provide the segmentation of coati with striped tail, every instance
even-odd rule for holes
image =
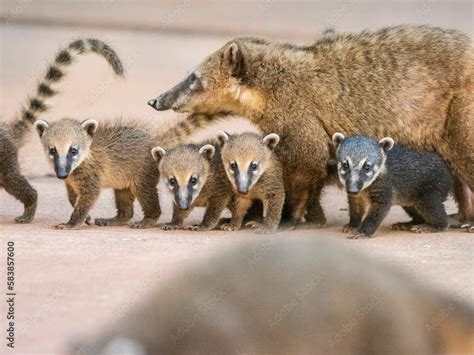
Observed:
[[[234,192],[231,209],[232,216],[230,221],[220,225],[220,229],[228,231],[239,230],[249,209],[256,200],[262,201],[263,209],[263,222],[251,221],[246,224],[253,228],[258,233],[270,233],[276,231],[280,222],[285,196],[282,166],[273,152],[280,140],[279,135],[272,133],[264,136],[254,133],[245,133],[231,135],[225,132],[219,132],[218,136],[221,146],[222,162],[226,173]]]
[[[474,47],[471,37],[458,31],[429,26],[397,26],[356,33],[338,33],[320,36],[314,43],[304,46],[287,43],[275,43],[259,38],[236,38],[208,56],[187,78],[148,103],[157,110],[172,109],[179,112],[226,113],[247,117],[265,133],[275,132],[283,139],[275,152],[283,164],[289,217],[296,224],[307,210],[306,219],[316,226],[326,223],[320,201],[321,190],[328,180],[327,164],[335,156],[330,139],[337,130],[350,135],[389,136],[409,148],[421,150],[436,150],[452,167],[460,185],[456,190],[461,220],[474,220],[474,95]]]
[[[46,153],[55,170],[57,178],[65,180],[69,200],[74,209],[69,221],[56,226],[57,229],[76,229],[86,222],[90,211],[98,198],[102,188],[114,188],[117,215],[112,218],[97,218],[94,224],[102,226],[126,225],[133,216],[133,202],[136,197],[144,211],[144,219],[130,224],[131,228],[148,228],[154,226],[161,214],[158,196],[156,187],[159,177],[155,162],[149,153],[158,143],[167,148],[179,143],[181,139],[193,133],[195,129],[212,122],[207,115],[196,114],[192,120],[181,120],[169,129],[160,128],[154,135],[152,130],[142,124],[133,122],[112,122],[100,124],[95,119],[89,119],[82,122],[66,118],[50,123],[43,120],[36,120],[35,125]]]
[[[123,66],[113,49],[105,43],[99,40],[90,38],[75,40],[57,54],[53,64],[49,66],[44,78],[37,86],[37,91],[34,97],[29,98],[28,104],[23,108],[19,118],[9,123],[0,123],[0,184],[6,191],[24,204],[24,214],[14,219],[18,223],[29,223],[34,219],[37,203],[37,194],[35,190],[21,173],[18,160],[18,150],[25,142],[27,134],[31,131],[34,122],[39,114],[45,112],[48,108],[46,101],[58,93],[54,86],[65,77],[67,67],[73,63],[80,54],[95,53],[104,57],[118,76],[123,76]]]
[[[172,354],[383,354],[389,355],[410,354],[471,354],[474,346],[474,311],[471,305],[455,296],[448,295],[421,284],[392,266],[358,253],[342,243],[330,239],[296,237],[247,241],[200,262],[195,263],[155,289],[139,304],[118,321],[112,322],[100,335],[88,342],[77,342],[69,354],[83,355],[133,354],[137,355]]]
[[[231,185],[227,177],[222,163],[219,145],[211,141],[207,144],[186,144],[167,150],[161,147],[153,147],[152,154],[158,165],[161,180],[166,187],[164,190],[168,190],[173,196],[173,216],[170,223],[163,224],[161,228],[165,230],[174,230],[182,227],[184,220],[192,211],[196,207],[207,207],[201,224],[189,226],[187,229],[199,231],[207,231],[215,228],[224,209],[229,206],[232,196],[232,190]]]
[[[439,155],[433,152],[411,150],[399,145],[394,145],[393,139],[389,137],[383,138],[379,141],[366,137],[360,136],[345,137],[342,133],[336,132],[332,139],[335,144],[339,179],[346,189],[348,195],[350,220],[348,225],[343,228],[351,233],[348,238],[354,239],[371,237],[378,228],[394,203],[400,204],[413,221],[405,223],[395,223],[392,228],[398,230],[408,230],[417,233],[443,231],[448,228],[449,220],[443,204],[453,186],[454,179],[448,165]]]

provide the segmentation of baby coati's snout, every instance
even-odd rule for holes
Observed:
[[[273,150],[279,141],[279,135],[272,133],[262,138],[260,135],[249,133],[241,135],[231,135],[221,130],[218,134],[218,138],[222,148],[222,159],[225,170],[236,192],[240,194],[248,194],[254,184],[257,182],[264,172]]]
[[[94,134],[98,127],[98,122],[93,119],[89,119],[80,123],[74,120],[68,119],[64,119],[50,124],[43,120],[36,120],[35,126],[47,155],[53,165],[57,178],[62,179],[66,179],[80,164],[87,157]]]
[[[379,174],[383,173],[385,169],[386,157],[386,152],[392,149],[394,142],[392,138],[388,137],[383,138],[378,142],[362,136],[355,136],[346,138],[342,133],[336,132],[332,138],[336,148],[336,152],[338,175],[341,182],[346,188],[347,194],[358,194],[373,183]]]
[[[153,157],[157,162],[160,173],[160,177],[162,181],[173,195],[176,206],[181,210],[188,210],[201,191],[206,182],[207,177],[210,168],[209,163],[215,153],[215,147],[209,143],[197,149],[193,149],[192,145],[184,145],[168,150],[161,147],[154,147],[151,152]]]

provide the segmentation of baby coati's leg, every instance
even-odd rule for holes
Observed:
[[[263,224],[255,221],[246,223],[246,225],[250,226],[254,229],[256,233],[260,233],[262,234],[275,232],[279,225],[281,218],[282,211],[285,200],[285,196],[282,188],[282,193],[278,194],[268,194],[263,200],[264,213],[264,217]]]
[[[247,198],[242,198],[236,197],[233,204],[231,211],[232,215],[231,219],[229,223],[224,223],[219,226],[220,229],[226,231],[235,231],[240,229],[242,225],[245,216],[248,210],[252,204],[252,200]]]
[[[155,226],[160,216],[161,212],[158,193],[156,187],[158,178],[154,179],[147,179],[149,180],[144,179],[134,186],[134,193],[142,208],[144,215],[143,219],[139,221],[133,222],[130,225],[131,228],[149,228]]]
[[[390,227],[394,230],[407,231],[411,230],[412,227],[425,223],[425,221],[422,215],[412,206],[402,206],[402,207],[405,211],[412,219],[411,221],[407,222],[399,222],[394,224]]]
[[[378,188],[374,191],[368,192],[368,197],[370,201],[370,206],[368,210],[367,214],[355,232],[351,233],[347,238],[352,239],[366,238],[371,237],[379,227],[381,223],[387,215],[391,207],[392,194],[391,190],[387,189],[378,189]]]
[[[95,224],[99,226],[119,226],[127,224],[134,214],[133,205],[135,197],[130,189],[123,189],[119,190],[114,190],[115,200],[117,211],[117,215],[112,218],[95,218]]]
[[[447,229],[449,222],[449,218],[444,208],[443,201],[433,196],[426,196],[425,199],[418,201],[414,207],[415,207],[417,211],[423,218],[425,222],[422,224],[417,225],[412,227],[410,230],[415,233],[427,233],[441,231]]]
[[[74,208],[77,200],[77,194],[73,188],[73,187],[66,183],[66,184],[68,199],[72,207]],[[88,215],[85,222],[87,225],[91,225],[91,217],[92,216]]]
[[[24,204],[24,211],[22,215],[15,218],[16,223],[30,223],[34,218],[37,205],[37,192],[29,183],[23,175],[21,175],[17,161],[12,161],[10,165],[6,164],[2,164],[2,166],[8,166],[8,168],[2,171],[3,183],[5,191],[20,201]],[[9,160],[9,156],[6,156],[1,159]]]
[[[193,209],[191,207],[187,210],[183,210],[179,209],[175,202],[174,204],[173,202],[173,214],[171,222],[159,225],[162,230],[172,230],[181,229],[183,225],[185,219],[186,219]]]
[[[346,233],[348,232],[352,232],[357,229],[360,225],[366,211],[366,205],[362,198],[358,198],[355,196],[348,195],[349,215],[349,223],[343,226],[342,232]]]
[[[327,223],[326,218],[322,207],[320,202],[321,198],[321,195],[324,185],[319,179],[315,184],[313,190],[310,195],[307,205],[307,209],[305,217],[306,223],[315,228],[322,227]]]
[[[187,229],[197,231],[208,231],[214,229],[218,225],[220,216],[228,204],[228,198],[226,197],[213,196],[210,199],[207,207],[202,221],[200,224],[194,225],[187,227]]]

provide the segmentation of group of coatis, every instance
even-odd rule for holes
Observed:
[[[116,217],[94,219],[97,226],[127,225],[133,216],[133,203],[136,197],[143,209],[144,219],[130,224],[135,229],[155,226],[161,214],[157,186],[161,180],[174,199],[172,221],[160,226],[166,230],[181,228],[185,219],[194,207],[207,207],[202,223],[188,228],[201,231],[214,229],[237,230],[246,224],[262,233],[273,232],[280,226],[291,229],[300,224],[317,227],[324,226],[326,219],[320,201],[322,189],[335,180],[347,189],[350,221],[344,228],[352,238],[371,237],[394,204],[400,204],[413,220],[393,225],[394,229],[422,232],[442,231],[451,226],[474,231],[474,99],[474,47],[469,36],[457,31],[427,26],[400,26],[352,34],[325,31],[309,46],[275,43],[256,38],[236,38],[210,55],[180,83],[147,103],[157,110],[172,110],[189,113],[172,126],[155,130],[138,122],[116,120],[111,123],[100,123],[92,118],[82,122],[68,118],[49,123],[37,117],[47,109],[45,100],[56,94],[54,85],[64,77],[66,68],[81,54],[92,52],[104,57],[118,76],[124,72],[117,54],[106,44],[96,39],[77,40],[60,52],[18,120],[1,127],[0,146],[2,156],[0,182],[5,190],[24,203],[25,213],[15,220],[25,224],[33,219],[36,207],[36,193],[19,171],[17,151],[30,127],[34,125],[58,178],[65,180],[69,200],[74,210],[68,222],[58,225],[58,229],[73,229],[92,222],[89,214],[102,188],[114,188],[117,213]],[[187,137],[199,129],[234,116],[244,117],[256,125],[264,134],[219,132],[214,139],[198,144],[186,144]],[[459,205],[459,213],[448,218],[443,203],[451,192]],[[225,207],[232,212],[230,220],[219,219]]]

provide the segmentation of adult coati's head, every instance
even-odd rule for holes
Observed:
[[[200,147],[195,145],[187,144],[189,145],[181,145],[169,150],[166,150],[160,147],[154,147],[151,152],[153,157],[157,162],[160,173],[160,178],[174,196],[174,200],[179,209],[187,210],[198,196],[206,182],[208,176],[210,172],[210,162],[213,158],[215,154],[215,148],[212,144],[207,144]]]
[[[394,140],[388,136],[378,141],[362,136],[345,137],[342,133],[336,132],[332,138],[336,148],[336,154],[338,174],[340,181],[346,188],[348,194],[357,194],[372,184],[379,175],[385,170],[386,154],[394,146]]]
[[[82,122],[72,119],[62,119],[52,123],[41,120],[35,121],[35,126],[46,153],[54,167],[56,175],[59,179],[66,179],[83,161],[88,155],[91,144],[95,133],[98,127],[98,122],[93,119],[89,119]]]
[[[247,133],[231,135],[222,131],[218,133],[218,137],[221,147],[221,152],[222,160],[227,175],[235,191],[242,194],[247,194],[262,175],[271,163],[273,150],[279,141],[279,136],[274,133],[269,134],[264,137],[255,133]]]
[[[157,110],[165,110],[172,109],[178,112],[193,112],[210,113],[227,112],[233,114],[242,114],[241,106],[261,105],[261,96],[257,94],[256,90],[250,87],[246,79],[248,75],[246,63],[249,59],[245,57],[250,45],[257,45],[265,43],[264,41],[250,38],[242,38],[231,41],[215,52],[210,55],[193,71],[182,81],[157,97],[148,101],[148,104]]]

